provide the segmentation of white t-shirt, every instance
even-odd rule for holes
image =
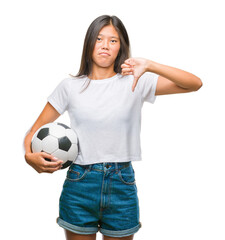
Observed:
[[[62,80],[53,92],[48,98],[48,102],[62,115],[67,109],[71,122],[71,128],[77,133],[78,139],[78,156],[74,162],[82,165],[106,162],[124,162],[141,160],[140,132],[141,130],[141,111],[144,101],[154,103],[156,97],[155,92],[158,78],[157,74],[147,72],[143,74],[138,81],[134,92],[132,92],[133,79],[133,75],[123,76],[119,74],[107,79],[99,80],[92,80],[85,91],[79,93],[87,85],[83,84],[88,80],[87,76],[78,78],[72,77]]]

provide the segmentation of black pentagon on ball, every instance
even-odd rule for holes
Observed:
[[[42,140],[49,135],[49,128],[42,128],[37,135],[37,139],[38,137],[41,141]]]
[[[68,161],[66,162],[62,165],[61,169],[64,169],[71,165],[73,162],[72,161]]]
[[[70,129],[68,126],[62,123],[57,123],[57,125],[59,125],[65,128],[66,129]]]
[[[68,137],[66,136],[63,137],[58,139],[59,141],[59,149],[66,151],[68,151],[70,148],[72,144]]]

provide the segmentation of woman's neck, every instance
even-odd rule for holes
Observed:
[[[116,73],[113,68],[109,69],[110,68],[97,68],[93,67],[92,72],[88,77],[93,80],[100,80],[109,78],[113,77]]]

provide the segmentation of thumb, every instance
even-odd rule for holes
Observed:
[[[134,77],[132,88],[133,93],[134,91],[138,81],[139,77]]]

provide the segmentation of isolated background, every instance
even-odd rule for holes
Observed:
[[[28,240],[49,239],[59,240],[64,238],[64,231],[55,223],[58,212],[58,200],[66,173],[66,169],[52,174],[38,174],[30,166],[25,163],[22,148],[24,134],[34,122],[46,103],[47,98],[59,82],[70,74],[76,74],[79,68],[84,36],[89,25],[97,16],[105,14],[116,15],[124,22],[130,37],[133,57],[144,57],[163,64],[176,67],[191,72],[202,79],[203,85],[199,92],[158,97],[155,104],[144,103],[142,114],[142,126],[141,137],[143,161],[134,163],[139,196],[142,228],[136,235],[136,240],[163,240],[167,239],[180,240],[225,240],[225,234],[225,200],[224,187],[225,183],[224,124],[225,120],[224,113],[224,61],[225,47],[223,2],[218,0],[211,1],[195,0],[184,1],[180,0],[134,1],[119,0],[109,1],[98,0],[94,1],[50,0],[26,1],[7,0],[0,3],[1,36],[0,41],[0,73],[1,135],[0,139],[1,153],[1,196],[0,200],[1,226],[0,238],[5,240],[18,239]],[[68,115],[64,114],[58,121],[69,124]],[[97,239],[101,239],[100,233]]]

